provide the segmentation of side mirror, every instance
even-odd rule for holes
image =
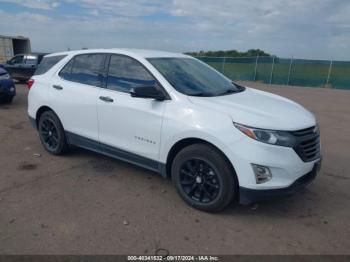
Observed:
[[[149,86],[139,86],[131,89],[130,91],[131,97],[144,98],[154,99],[160,101],[167,99],[163,92],[158,89],[155,85],[151,85]]]

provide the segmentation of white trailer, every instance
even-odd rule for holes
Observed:
[[[22,36],[6,36],[0,35],[0,64],[3,63],[11,58],[15,55],[17,54],[21,54],[30,53],[31,51],[30,39]]]

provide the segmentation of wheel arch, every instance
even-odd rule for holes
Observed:
[[[47,111],[51,111],[55,113],[57,115],[53,109],[48,106],[44,105],[46,106],[41,106],[37,111],[35,117],[35,121],[36,127],[38,127],[39,121],[40,118],[43,113]]]
[[[167,155],[166,162],[166,173],[167,177],[171,178],[171,169],[173,161],[177,154],[184,148],[190,145],[201,143],[201,144],[205,144],[215,149],[218,153],[222,155],[227,162],[229,166],[232,171],[233,176],[238,187],[239,183],[235,169],[233,165],[223,151],[212,143],[200,138],[192,137],[188,137],[190,138],[184,138],[178,141],[172,146]]]

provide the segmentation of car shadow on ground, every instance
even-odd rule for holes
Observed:
[[[219,212],[215,215],[224,216],[260,216],[273,217],[296,216],[302,218],[317,216],[317,202],[319,202],[318,196],[319,195],[312,190],[313,185],[311,184],[307,187],[302,189],[293,195],[265,201],[258,203],[253,203],[249,205],[242,205],[235,201],[222,211]],[[129,173],[136,174],[136,179],[146,177],[149,181],[151,187],[153,183],[164,187],[164,190],[173,191],[176,195],[176,191],[170,178],[164,178],[159,174],[126,162],[106,156],[87,150],[73,146],[68,152],[66,156],[72,158],[86,158],[87,162],[86,168],[91,169],[96,176],[108,176],[117,178],[117,174],[121,171],[128,171]],[[183,201],[183,207],[188,208],[187,204]],[[205,212],[194,210],[192,211],[204,214]]]

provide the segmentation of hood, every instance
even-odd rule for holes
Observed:
[[[300,105],[286,98],[266,92],[250,88],[246,88],[244,92],[229,95],[213,97],[199,97],[189,96],[189,100],[196,105],[227,114],[231,117],[234,122],[253,127],[276,130],[290,130],[288,131],[298,130],[310,127],[317,123],[313,114]]]

